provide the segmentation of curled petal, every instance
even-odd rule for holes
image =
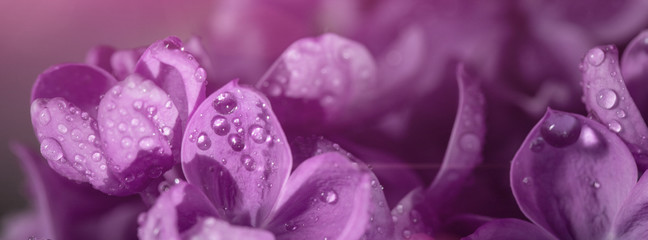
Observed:
[[[59,97],[63,98],[91,116],[96,117],[97,111],[95,107],[99,104],[101,96],[116,83],[116,79],[108,73],[96,67],[82,64],[65,64],[51,67],[39,75],[32,89],[31,100],[39,99],[41,98],[46,99]]]
[[[644,173],[632,190],[632,191],[616,216],[613,225],[613,233],[616,239],[644,239],[648,238],[648,208],[645,206],[648,206],[648,175]]]
[[[105,96],[99,106],[98,123],[104,149],[109,158],[108,165],[110,170],[125,186],[127,191],[139,192],[150,182],[172,167],[174,160],[172,149],[178,148],[181,130],[178,110],[164,91],[159,88],[151,81],[142,79],[134,75],[112,88]]]
[[[71,103],[61,98],[39,99],[33,101],[31,108],[32,124],[41,144],[40,149],[43,156],[56,172],[69,179],[82,182],[89,182],[95,188],[109,194],[120,195],[124,194],[119,182],[107,168],[107,157],[101,147],[101,139],[98,133],[96,121],[87,113],[80,110]]]
[[[614,217],[629,194],[637,178],[637,171],[632,155],[620,138],[595,121],[581,116],[549,109],[545,115],[531,131],[516,154],[512,162],[510,179],[513,192],[520,209],[532,221],[560,239],[601,239],[608,234]]]
[[[182,234],[184,239],[243,239],[266,240],[274,240],[275,238],[273,234],[264,230],[260,229],[230,225],[228,222],[211,217],[207,217],[199,220],[199,222],[193,227]]]
[[[111,73],[113,72],[111,61],[112,56],[116,51],[113,47],[101,45],[91,48],[86,55],[85,63],[89,65],[93,65],[105,70],[106,72]]]
[[[115,51],[112,55],[110,61],[112,73],[118,80],[123,80],[135,72],[136,65],[138,61],[146,49],[147,48],[134,48],[136,49],[121,50]]]
[[[180,238],[186,232],[192,232],[194,226],[203,224],[202,219],[214,217],[218,217],[217,212],[203,193],[196,187],[190,184],[184,182],[180,182],[161,194],[155,203],[148,212],[141,215],[139,221],[138,235],[140,239],[146,240],[157,239],[168,239],[175,240]]]
[[[155,42],[147,48],[137,63],[135,69],[137,73],[154,82],[170,95],[170,97],[180,112],[180,118],[184,124],[187,119],[200,102],[205,98],[205,85],[207,76],[205,69],[201,67],[193,55],[185,51],[180,40],[175,37],[168,37],[167,39]]]
[[[601,46],[591,49],[584,58],[582,63],[583,71],[583,100],[588,110],[602,123],[607,126],[612,131],[616,133],[628,144],[631,151],[635,156],[639,169],[643,171],[648,167],[648,128],[627,89],[621,76],[618,61],[618,52],[616,48],[611,46]]]
[[[520,239],[535,240],[556,240],[558,239],[537,226],[525,221],[514,219],[497,219],[499,220],[494,220],[480,227],[473,234],[461,239],[464,240],[516,240]]]
[[[465,70],[463,65],[459,65],[457,69],[457,77],[459,88],[459,104],[453,128],[442,165],[435,179],[426,191],[426,196],[435,212],[440,215],[447,210],[447,205],[455,202],[454,198],[458,195],[463,185],[472,172],[475,167],[482,162],[482,150],[485,136],[484,101],[484,97],[478,79],[468,75]]]
[[[333,34],[325,34],[317,38],[308,38],[297,41],[288,48],[261,79],[256,86],[264,92],[276,106],[276,112],[286,124],[309,128],[313,128],[323,124],[328,126],[344,124],[351,120],[363,115],[367,112],[375,109],[366,107],[369,102],[372,89],[376,89],[376,65],[371,55],[365,47],[360,44]]]
[[[275,234],[278,239],[359,239],[368,229],[370,222],[371,188],[370,184],[371,176],[368,170],[361,168],[339,153],[333,152],[318,155],[307,160],[298,167],[289,178],[278,204],[270,218],[263,226]]]
[[[188,182],[202,188],[212,202],[226,219],[237,224],[257,226],[267,215],[275,203],[281,189],[285,182],[292,167],[292,157],[283,131],[266,98],[254,90],[239,86],[237,81],[232,81],[208,97],[198,108],[188,123],[182,143],[182,167]]]

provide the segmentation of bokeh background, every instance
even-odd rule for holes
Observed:
[[[70,0],[0,0],[0,111],[0,195],[0,218],[25,208],[28,204],[25,200],[24,181],[16,158],[9,149],[9,142],[22,142],[37,150],[38,143],[32,129],[29,114],[29,100],[32,85],[38,75],[49,66],[65,62],[84,62],[87,49],[99,44],[105,44],[121,48],[129,48],[147,45],[156,40],[172,35],[185,39],[200,30],[213,9],[213,1],[207,0],[186,1],[170,0],[122,0],[100,1]]]

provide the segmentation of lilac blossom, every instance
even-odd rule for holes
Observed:
[[[182,167],[188,183],[180,181],[160,196],[154,205],[140,220],[139,238],[144,239],[177,239],[209,237],[232,237],[256,239],[302,239],[307,238],[330,239],[384,239],[393,232],[388,209],[381,190],[377,187],[375,178],[366,166],[351,161],[344,155],[336,152],[322,153],[304,161],[290,174],[293,162],[290,148],[282,129],[267,99],[255,90],[239,86],[236,79],[212,94],[200,105],[189,121],[182,143]]]
[[[155,42],[145,50],[139,49],[113,53],[99,49],[93,53],[96,64],[106,68],[110,67],[115,76],[95,66],[83,64],[65,64],[52,67],[39,76],[33,88],[31,113],[33,126],[41,145],[41,153],[55,171],[71,180],[90,183],[94,188],[113,195],[126,195],[139,192],[177,162],[181,135],[189,115],[204,98],[205,71],[191,54],[184,51],[180,40],[174,37]],[[107,66],[103,60],[111,55],[111,64]]]

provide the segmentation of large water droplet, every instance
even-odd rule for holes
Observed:
[[[41,143],[40,150],[42,155],[48,160],[51,161],[57,161],[62,159],[63,157],[63,151],[61,146],[58,141],[55,140],[51,138],[46,138],[41,141]]]
[[[581,124],[579,120],[569,114],[557,112],[551,112],[542,124],[540,133],[545,141],[549,144],[555,147],[565,147],[572,144],[577,141],[580,135],[581,129]]]
[[[587,54],[586,57],[589,64],[596,66],[600,65],[604,60],[605,56],[605,53],[599,48],[593,48],[595,49],[591,49]]]
[[[611,89],[606,88],[599,91],[596,97],[597,104],[601,107],[605,109],[611,109],[615,107],[617,105],[618,101],[618,97],[615,91]]]
[[[141,149],[144,150],[150,150],[154,148],[155,146],[155,140],[151,137],[150,137],[146,136],[148,137],[143,137],[140,139],[138,144]]]
[[[249,129],[250,136],[254,142],[259,144],[263,143],[267,140],[267,136],[268,136],[267,132],[264,128],[259,125],[253,124],[255,125],[251,125]]]
[[[204,150],[206,150],[210,148],[211,144],[211,140],[210,140],[208,135],[204,132],[201,132],[198,136],[196,141],[196,145],[199,149]]]
[[[228,137],[228,142],[232,149],[235,151],[239,152],[243,150],[245,146],[245,145],[242,138],[239,134],[230,134]]]
[[[251,156],[247,154],[243,154],[240,159],[241,163],[247,171],[253,171],[255,167],[255,160]]]
[[[43,109],[39,114],[39,119],[41,124],[44,125],[48,124],[51,120],[51,116],[49,110],[47,109]]]
[[[203,82],[206,78],[206,73],[205,69],[201,68],[196,69],[196,70],[194,74],[195,80],[199,82]]]
[[[622,127],[620,123],[615,120],[612,120],[608,125],[609,129],[617,133],[619,133],[622,129]]]
[[[231,113],[236,109],[237,105],[237,101],[236,99],[231,93],[227,92],[223,92],[217,96],[217,99],[213,102],[213,106],[215,110],[221,114],[222,114],[226,115]]]
[[[325,203],[332,204],[333,204],[337,203],[338,199],[338,195],[337,192],[331,189],[330,189],[320,192],[319,200]]]
[[[477,135],[471,133],[467,133],[463,135],[462,135],[459,141],[459,143],[462,149],[466,151],[473,152],[477,152],[481,150],[481,145],[480,140],[477,136]]]
[[[231,128],[229,123],[225,117],[221,116],[215,116],[212,120],[212,128],[214,132],[218,135],[223,136],[230,132],[230,128]]]

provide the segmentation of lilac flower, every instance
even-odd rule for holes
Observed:
[[[179,182],[161,195],[151,209],[141,217],[139,235],[140,239],[169,239],[213,237],[229,237],[247,239],[303,239],[307,238],[326,239],[358,239],[363,236],[369,239],[383,239],[393,233],[388,210],[381,190],[374,187],[376,183],[369,170],[339,153],[324,153],[306,160],[289,175],[292,165],[292,155],[284,133],[266,98],[254,90],[239,86],[237,81],[233,81],[209,96],[198,108],[187,124],[187,130],[182,142],[182,167],[188,183]]]
[[[113,195],[126,195],[139,192],[176,163],[183,127],[196,106],[204,99],[204,85],[206,74],[192,55],[184,51],[179,39],[171,37],[148,46],[133,66],[134,59],[141,50],[127,51],[122,54],[112,54],[112,70],[120,80],[116,80],[111,74],[94,66],[82,64],[65,64],[52,67],[40,75],[33,88],[31,113],[33,126],[41,145],[41,152],[55,171],[71,180],[90,183],[94,188]],[[102,59],[104,54],[98,51],[96,59]],[[101,66],[108,67],[101,61],[95,61]]]
[[[111,197],[96,191],[87,184],[76,183],[62,177],[47,166],[41,156],[20,145],[13,145],[14,151],[21,161],[21,165],[26,175],[29,190],[32,209],[6,220],[5,231],[1,239],[26,239],[32,237],[39,239],[136,239],[136,233],[135,227],[137,215],[146,208],[138,197]]]

